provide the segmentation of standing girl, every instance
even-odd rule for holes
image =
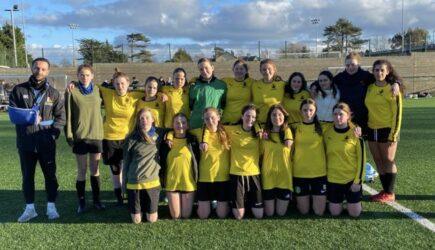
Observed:
[[[401,80],[388,60],[376,60],[373,65],[373,73],[377,82],[369,86],[365,100],[365,104],[368,110],[368,135],[369,147],[379,173],[383,189],[380,193],[371,197],[371,201],[384,202],[395,201],[394,186],[397,172],[397,168],[395,162],[395,157],[402,117],[402,99],[401,94],[394,95],[390,84]]]
[[[183,113],[188,116],[190,115],[189,102],[189,89],[186,85],[187,80],[186,77],[186,71],[182,68],[176,68],[173,72],[173,85],[162,86],[162,92],[169,98],[165,104],[166,110],[165,108],[164,125],[165,128],[172,128],[172,124],[174,115],[178,113]]]
[[[100,199],[99,161],[101,157],[103,134],[103,120],[101,114],[101,99],[99,89],[93,82],[94,72],[92,66],[86,64],[78,66],[77,74],[79,81],[76,88],[65,92],[65,104],[67,123],[66,121],[65,132],[68,143],[72,146],[73,153],[76,155],[77,167],[77,172],[76,187],[79,205],[76,213],[83,213],[86,207],[85,196],[86,173],[89,165],[91,187],[94,207],[99,211],[105,208]]]
[[[230,138],[231,145],[230,162],[230,189],[232,210],[235,218],[241,220],[244,216],[246,203],[252,210],[254,217],[259,219],[263,217],[264,208],[261,190],[259,161],[260,155],[260,143],[257,132],[255,130],[255,123],[257,115],[257,110],[254,105],[249,104],[242,109],[241,125],[229,126],[225,128]]]
[[[272,106],[269,111],[263,135],[262,146],[263,162],[261,172],[261,176],[263,192],[263,196],[265,207],[265,212],[266,216],[273,216],[275,212],[280,216],[282,216],[286,213],[293,188],[292,175],[291,150],[291,146],[293,142],[293,137],[291,131],[288,127],[288,115],[284,108],[279,104]]]
[[[327,188],[327,195],[329,203],[329,207],[330,213],[334,216],[339,215],[342,211],[342,204],[345,198],[347,202],[347,210],[350,216],[354,217],[358,217],[362,210],[361,202],[362,194],[362,179],[364,175],[365,158],[364,143],[362,139],[356,136],[354,130],[355,126],[351,121],[351,112],[349,106],[344,103],[339,103],[333,107],[334,126],[329,128],[324,134],[326,150],[327,164],[327,177],[328,181]]]
[[[143,93],[139,92],[129,92],[130,79],[125,73],[117,72],[114,76],[114,80],[113,84],[115,89],[100,86],[101,94],[105,109],[104,129],[103,152],[103,160],[106,165],[110,165],[115,194],[119,206],[123,204],[122,189],[122,170],[123,148],[124,141],[126,137],[134,128],[135,120],[136,104],[139,99],[143,97]]]
[[[136,224],[141,222],[144,214],[146,215],[146,220],[150,222],[156,222],[158,218],[158,206],[160,189],[159,172],[160,168],[159,159],[159,147],[163,137],[163,131],[154,126],[154,117],[150,108],[140,109],[137,114],[135,130],[127,137],[124,146],[124,153],[123,182],[128,195],[128,202],[132,221]]]
[[[197,188],[199,153],[199,146],[195,137],[186,132],[189,129],[187,116],[181,113],[174,115],[173,126],[173,134],[167,136],[171,138],[171,147],[164,143],[161,148],[162,154],[161,159],[162,171],[164,174],[165,189],[167,194],[169,209],[170,207],[170,213],[173,219],[185,218],[189,218],[191,215],[194,199],[194,195]]]
[[[229,184],[230,148],[229,139],[224,127],[220,121],[220,115],[218,110],[214,108],[206,108],[204,111],[204,128],[189,131],[202,141],[200,145],[201,153],[199,168],[199,175],[197,196],[198,202],[198,216],[202,219],[208,218],[211,210],[210,206],[212,201],[216,200],[217,204],[216,213],[219,218],[224,218],[228,215],[229,209],[228,203],[229,199]]]
[[[196,80],[190,87],[189,94],[189,105],[191,109],[190,124],[191,129],[199,128],[203,125],[202,115],[205,108],[209,107],[213,107],[218,109],[222,109],[225,107],[225,103],[227,87],[225,83],[217,78],[214,74],[214,67],[209,59],[205,58],[201,58],[197,64],[200,72],[200,76]]]
[[[310,98],[302,101],[300,107],[300,111],[304,121],[292,125],[294,138],[293,171],[294,194],[296,195],[297,207],[301,214],[307,214],[310,209],[310,198],[312,198],[312,207],[316,215],[323,215],[326,204],[326,186],[327,182],[326,175],[326,161],[322,127],[316,115],[316,104],[314,100]]]
[[[222,121],[225,124],[230,124],[235,125],[240,119],[240,115],[242,107],[251,102],[252,96],[251,91],[251,87],[254,80],[249,77],[248,66],[246,62],[242,59],[238,59],[238,60],[234,62],[232,70],[233,70],[234,78],[227,78],[221,79],[226,83],[227,87],[226,102],[225,109],[223,114]]]
[[[313,83],[318,85],[317,90],[316,96],[315,100],[317,105],[318,111],[317,109],[317,114],[319,121],[324,122],[333,122],[333,107],[339,102],[340,98],[340,93],[337,88],[333,81],[333,74],[329,71],[323,71],[319,74],[317,82]]]
[[[261,80],[254,81],[252,85],[252,100],[254,104],[258,107],[259,111],[257,121],[262,124],[266,123],[267,117],[267,113],[269,109],[272,105],[280,103],[283,100],[285,83],[280,76],[277,75],[276,65],[273,60],[269,59],[265,59],[260,62],[260,72],[263,77]]]
[[[303,74],[299,72],[295,72],[291,74],[285,87],[285,95],[283,99],[282,103],[289,115],[289,123],[291,124],[299,122],[303,120],[301,112],[300,113],[301,102],[309,98],[310,98],[310,94],[307,90],[307,83]]]
[[[126,74],[115,69],[115,72],[113,76],[113,86],[104,84],[98,86],[105,110],[105,114],[103,126],[104,133],[103,140],[103,161],[105,165],[110,165],[115,196],[119,205],[123,205],[122,188],[122,170],[123,148],[124,141],[127,135],[133,130],[135,122],[134,115],[136,111],[136,104],[139,99],[143,97],[143,93],[134,91],[129,91],[130,79]],[[67,86],[67,91],[71,91],[75,89],[76,86],[72,83]]]
[[[162,100],[162,98],[158,98],[157,94],[159,89],[159,80],[155,77],[151,76],[146,79],[145,84],[145,96],[140,99],[137,103],[136,110],[138,111],[144,108],[149,108],[153,114],[154,120],[154,125],[157,127],[163,127],[164,120],[165,116],[165,104]]]

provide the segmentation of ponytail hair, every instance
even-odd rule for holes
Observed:
[[[333,106],[332,112],[334,112],[335,109],[339,109],[343,111],[349,115],[348,126],[352,129],[356,128],[356,125],[352,122],[353,114],[348,104],[343,102],[340,102]]]
[[[304,99],[301,103],[300,107],[300,111],[302,111],[303,106],[306,105],[313,105],[315,108],[316,115],[315,113],[313,120],[315,126],[315,130],[318,135],[322,136],[322,134],[323,134],[321,125],[318,119],[317,112],[317,106],[315,100],[311,99],[313,98],[307,98],[309,99]]]
[[[220,142],[224,147],[224,148],[228,150],[230,149],[230,145],[229,138],[221,121],[219,121],[217,127],[217,131]],[[218,109],[211,107],[209,107],[204,110],[203,114],[205,114],[210,111],[213,112],[220,117],[221,117],[221,115]],[[207,129],[204,121],[203,128],[202,138],[201,140],[203,143],[205,131]]]

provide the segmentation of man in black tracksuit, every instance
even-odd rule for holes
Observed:
[[[56,176],[56,164],[55,160],[56,148],[56,144],[55,140],[58,138],[65,123],[65,119],[64,102],[60,99],[60,95],[58,91],[48,84],[46,77],[49,75],[50,66],[49,61],[44,58],[37,58],[32,63],[32,75],[28,81],[15,86],[10,95],[9,101],[9,105],[13,107],[24,108],[31,108],[35,104],[38,97],[42,96],[40,104],[38,121],[36,125],[16,125],[17,145],[20,160],[22,175],[22,186],[26,204],[26,208],[24,212],[17,221],[21,222],[25,222],[37,216],[34,204],[35,188],[34,177],[37,162],[39,161],[45,180],[45,186],[47,194],[47,215],[49,219],[55,219],[59,217],[54,203],[56,199],[58,184]]]

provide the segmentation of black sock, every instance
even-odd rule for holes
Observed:
[[[79,200],[85,200],[85,189],[86,181],[76,181],[76,185],[77,195]]]
[[[94,202],[99,202],[100,200],[100,196],[99,198],[100,192],[100,180],[99,176],[91,176],[90,179],[92,191],[93,199]]]
[[[386,173],[385,176],[385,192],[390,193],[390,194],[394,193],[394,187],[397,173]]]
[[[123,203],[122,192],[121,188],[115,188],[114,190],[115,196],[118,202],[122,203],[122,201]]]
[[[379,180],[380,179],[383,191],[386,191],[386,184],[385,186],[386,181],[385,179],[386,175],[384,174],[380,174],[379,176]]]

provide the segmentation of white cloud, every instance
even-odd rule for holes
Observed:
[[[108,3],[95,5],[89,3],[81,8],[79,4],[74,11],[63,13],[51,13],[47,15],[38,15],[33,17],[30,23],[52,26],[64,26],[71,22],[78,23],[82,29],[90,29],[109,28],[126,32],[142,32],[153,38],[187,38],[198,42],[219,41],[241,41],[250,42],[260,40],[309,40],[314,41],[316,31],[322,30],[325,26],[333,24],[339,17],[345,17],[358,26],[363,28],[364,36],[381,35],[391,36],[401,30],[401,1],[391,0],[297,0],[274,0],[270,1],[254,0],[237,4],[225,4],[219,5],[215,8],[202,4],[201,0],[185,0],[181,1],[165,0],[156,1],[150,0],[114,0]],[[432,29],[435,25],[433,14],[435,10],[435,1],[431,0],[406,1],[404,19],[406,27],[417,26]],[[316,27],[312,25],[309,20],[313,17],[320,17],[320,24]],[[62,0],[71,4],[71,0]]]

